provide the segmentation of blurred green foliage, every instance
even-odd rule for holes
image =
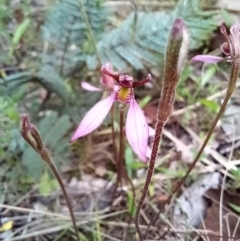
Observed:
[[[179,0],[175,8],[167,13],[161,11],[149,12],[138,11],[128,14],[117,28],[110,20],[115,15],[107,5],[105,0],[83,0],[84,10],[80,7],[79,0],[67,0],[39,1],[33,4],[30,0],[19,1],[13,6],[11,1],[5,0],[0,2],[0,64],[1,72],[0,85],[1,131],[5,137],[0,141],[0,162],[6,161],[10,180],[13,175],[16,180],[20,176],[25,177],[21,180],[30,180],[39,179],[44,171],[42,161],[38,160],[37,156],[24,142],[21,138],[18,129],[19,114],[26,112],[30,114],[33,123],[40,129],[43,139],[53,155],[54,160],[61,164],[67,161],[70,154],[70,147],[68,143],[74,123],[78,123],[80,119],[89,107],[101,96],[97,94],[87,93],[80,88],[80,81],[85,80],[97,83],[100,77],[99,67],[110,60],[116,70],[126,70],[128,66],[134,71],[147,69],[162,65],[168,33],[172,23],[176,17],[182,17],[187,25],[191,39],[189,48],[193,50],[203,46],[209,39],[210,34],[217,28],[218,24],[216,17],[220,13],[216,11],[202,11],[199,0]],[[127,149],[126,156],[128,172],[131,177],[133,171],[132,152]],[[204,103],[213,109],[217,107],[210,103]],[[149,100],[147,97],[141,104],[145,105]],[[205,77],[207,82],[210,77]],[[44,184],[46,179],[41,179]]]

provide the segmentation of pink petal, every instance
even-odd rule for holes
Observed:
[[[149,132],[149,136],[152,137],[155,135],[155,129],[150,126],[148,126]]]
[[[82,82],[81,85],[83,89],[90,91],[102,91],[102,89],[100,88],[98,88],[86,82]]]
[[[239,27],[236,24],[234,25],[230,28],[230,30],[232,37],[233,45],[235,45],[231,47],[234,48],[234,51],[236,55],[239,55],[240,53],[240,42],[239,37],[240,39],[240,34],[239,30],[240,31]]]
[[[209,55],[198,55],[194,57],[193,56],[192,61],[198,61],[208,63],[216,63],[224,59],[221,57]]]
[[[75,140],[88,134],[93,131],[100,126],[103,121],[109,112],[115,100],[114,95],[115,94],[111,94],[111,95],[95,104],[87,113],[82,120],[73,136],[72,137],[70,141],[71,142]]]
[[[146,163],[146,154],[148,143],[149,132],[147,123],[146,118],[143,113],[143,112],[136,101],[134,97],[131,98],[131,99],[126,121],[126,133],[127,139],[133,150],[144,163]]]
[[[150,159],[151,158],[152,148],[151,149],[148,145],[146,153],[146,157]]]
[[[239,28],[235,23],[232,27],[231,25],[230,31],[233,36],[239,33]]]
[[[106,86],[108,89],[112,89],[114,88],[115,80],[111,77],[108,75],[103,73],[102,76],[102,78],[100,80],[101,84]],[[105,68],[110,72],[113,72],[113,70],[112,66],[110,62],[108,62],[105,64]]]

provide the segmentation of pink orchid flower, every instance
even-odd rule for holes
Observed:
[[[208,63],[216,63],[218,62],[226,59],[229,63],[234,57],[235,56],[239,56],[240,54],[240,30],[238,26],[237,25],[233,25],[230,29],[230,34],[228,35],[226,28],[223,24],[220,28],[221,33],[223,34],[226,39],[226,43],[225,41],[221,46],[221,51],[228,57],[223,58],[223,57],[214,56],[210,55],[198,55],[192,58],[192,61],[198,61]]]
[[[89,91],[93,91],[97,92],[104,91],[104,89],[112,91],[115,87],[117,89],[115,84],[115,80],[110,76],[104,73],[102,73],[102,78],[101,76],[100,82],[103,88],[96,87],[92,85],[87,82],[83,81],[81,84],[82,88]],[[113,69],[111,63],[107,62],[105,66],[105,67],[109,72],[113,72]]]
[[[89,110],[80,123],[76,131],[72,137],[70,141],[71,142],[90,133],[99,127],[106,117],[110,111],[115,101],[118,101],[124,104],[128,104],[129,106],[126,121],[126,136],[129,143],[133,150],[142,161],[146,163],[146,155],[148,144],[148,125],[145,117],[141,109],[135,99],[134,94],[134,88],[143,85],[151,80],[151,76],[150,73],[145,80],[141,81],[133,81],[133,78],[131,76],[120,74],[116,74],[110,71],[108,67],[102,66],[102,72],[109,77],[116,81],[118,88],[114,88],[114,84],[109,78],[106,82],[102,81],[107,88],[111,91],[110,95],[106,98],[101,100],[97,103]],[[88,90],[92,89],[87,85]]]

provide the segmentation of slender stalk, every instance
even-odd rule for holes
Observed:
[[[114,160],[116,164],[117,162],[117,155],[116,140],[116,133],[114,128],[114,124],[115,110],[115,105],[113,105],[111,109],[111,125],[112,141],[113,150]]]
[[[213,122],[211,126],[203,143],[194,160],[191,164],[188,170],[184,176],[174,189],[171,195],[169,195],[167,199],[164,203],[163,207],[169,204],[173,197],[173,196],[176,197],[182,186],[191,172],[195,166],[197,162],[202,154],[211,136],[215,128],[218,121],[224,112],[225,109],[231,95],[230,96],[226,95],[220,109]],[[151,223],[149,224],[154,225],[162,211],[161,208],[156,215],[154,217]]]
[[[67,204],[71,218],[74,228],[76,236],[78,241],[80,241],[79,235],[78,233],[78,229],[76,223],[75,217],[73,211],[72,206],[67,193],[61,177],[52,160],[51,161],[51,162],[47,164],[53,173],[59,184],[63,193],[63,195]]]
[[[180,75],[184,61],[183,61],[187,53],[187,49],[188,37],[184,23],[181,19],[176,19],[173,25],[171,30],[166,52],[165,61],[164,72],[162,81],[163,85],[160,100],[159,98],[158,110],[156,118],[157,119],[155,128],[156,132],[154,137],[152,151],[150,159],[145,182],[136,213],[135,222],[137,232],[140,240],[143,241],[143,236],[139,226],[139,222],[140,212],[143,206],[146,196],[147,196],[148,188],[151,182],[154,171],[155,161],[157,156],[159,145],[162,135],[162,131],[164,126],[171,114],[175,97],[175,91]]]
[[[203,152],[215,128],[219,120],[223,114],[228,103],[228,102],[232,95],[236,87],[236,82],[238,78],[240,68],[240,64],[237,62],[233,62],[231,66],[231,75],[227,91],[220,109],[211,125],[211,126],[203,143],[194,160],[191,164],[188,170],[184,176],[178,184],[171,195],[170,195],[166,201],[166,205],[170,201],[173,195],[178,193],[181,187],[184,183],[186,179],[193,169]]]
[[[112,201],[116,193],[116,191],[119,185],[120,182],[121,184],[121,180],[123,175],[124,158],[123,160],[124,146],[124,139],[125,141],[124,132],[124,108],[121,104],[120,108],[119,117],[119,127],[120,125],[119,134],[119,149],[117,161],[117,182],[115,186],[115,188],[113,192],[112,199]]]
[[[240,50],[238,44],[239,39],[238,38],[236,42],[232,40],[231,41],[233,42],[229,42],[229,46],[231,46],[233,50],[233,54],[237,54],[232,56],[231,55],[232,65],[231,63],[230,74],[229,83],[227,89],[224,99],[219,111],[215,117],[215,118],[210,127],[203,143],[194,160],[191,164],[188,170],[184,176],[178,184],[173,191],[172,195],[170,195],[166,201],[164,206],[170,202],[173,196],[177,196],[178,192],[179,192],[181,187],[184,183],[186,179],[189,175],[195,166],[197,162],[201,156],[213,132],[219,120],[223,114],[228,103],[228,102],[232,95],[236,87],[236,85],[239,75],[240,71],[239,52]],[[153,224],[155,223],[158,217],[161,212],[161,210],[160,209],[156,217],[152,223]],[[229,40],[228,36],[227,35],[227,40]],[[222,32],[226,30],[224,29]],[[234,35],[233,38],[234,40]]]
[[[148,188],[151,182],[154,171],[155,161],[157,156],[158,150],[158,148],[162,134],[162,130],[164,126],[165,123],[163,122],[160,122],[156,123],[156,133],[154,139],[152,152],[149,164],[146,178],[145,182],[139,203],[137,208],[135,220],[136,230],[139,236],[139,238],[141,241],[143,240],[143,236],[142,236],[139,224],[139,220],[140,212],[143,206],[146,196],[147,196]]]
[[[84,5],[82,0],[78,0],[80,7],[80,9],[83,15],[85,23],[89,32],[93,46],[95,50],[97,56],[100,64],[101,64],[101,58],[97,49],[97,45],[94,37],[90,23],[87,15],[86,12]]]
[[[119,173],[118,182],[122,180],[121,179],[123,175],[124,163],[124,159],[125,143],[124,126],[124,106],[121,105],[120,108],[120,114],[119,112],[120,118],[119,123],[120,127],[119,142],[119,152],[118,167]]]
[[[22,136],[31,147],[38,153],[41,158],[50,168],[58,182],[60,186],[67,204],[75,232],[78,241],[80,241],[80,240],[76,223],[74,215],[70,201],[64,185],[60,175],[57,170],[52,160],[52,158],[44,144],[41,137],[40,133],[36,127],[30,123],[29,119],[27,115],[23,115],[21,118],[20,127],[21,134]]]
[[[128,230],[131,224],[133,218],[133,214],[135,202],[135,199],[136,195],[134,186],[130,178],[128,177],[127,172],[125,172],[126,176],[126,179],[129,184],[130,184],[132,192],[133,198],[131,205],[129,216],[130,216],[129,221],[127,223],[127,230]],[[125,241],[127,240],[127,232],[125,236],[124,236],[122,240]]]

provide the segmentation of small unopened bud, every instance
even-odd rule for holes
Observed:
[[[26,141],[29,145],[31,145],[34,150],[39,153],[43,161],[49,164],[51,163],[51,158],[47,149],[44,145],[41,137],[40,133],[36,127],[30,123],[28,116],[24,114],[21,118],[20,125],[20,129],[22,136]]]
[[[189,44],[189,35],[187,31],[186,27],[182,19],[176,19],[175,23],[174,24],[173,28],[175,27],[177,33],[178,31],[179,36],[181,36],[181,44],[178,59],[178,65],[177,69],[179,76],[182,70],[187,56]]]
[[[22,136],[26,141],[26,142],[30,145],[38,152],[40,152],[43,148],[44,147],[41,136],[38,130],[35,126],[30,123],[28,116],[24,114],[21,118],[20,125],[20,129]]]
[[[178,18],[174,22],[170,31],[169,39],[167,44],[165,64],[165,74],[164,72],[165,77],[163,79],[167,81],[165,84],[167,85],[176,86],[180,76],[182,68],[184,65],[185,60],[188,50],[189,37],[187,31],[186,27],[182,19]]]
[[[158,114],[158,120],[165,123],[171,114],[174,101],[175,97],[176,87],[179,81],[182,68],[184,64],[184,60],[186,56],[188,48],[188,36],[185,25],[182,19],[176,19],[174,22],[170,31],[169,38],[167,45],[165,58],[164,73],[162,78],[162,82],[161,97],[159,103],[161,110]]]

